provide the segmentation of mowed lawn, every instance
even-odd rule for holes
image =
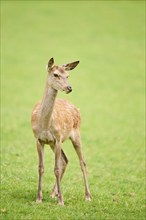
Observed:
[[[144,1],[1,1],[1,208],[1,219],[50,220],[144,220],[146,204],[144,198],[145,153],[144,140],[145,131],[144,126],[144,76],[145,68],[144,45],[145,37],[144,33],[145,21]],[[73,92],[67,95],[60,92],[59,97],[67,99],[75,104],[81,110],[82,122],[81,130],[83,149],[87,165],[90,190],[92,194],[92,202],[84,202],[84,188],[83,179],[77,156],[69,140],[64,145],[64,150],[68,157],[69,163],[61,185],[65,203],[64,207],[58,206],[56,199],[50,199],[50,193],[55,182],[54,171],[54,156],[48,145],[45,149],[45,172],[43,180],[43,191],[44,195],[43,204],[35,204],[38,178],[38,160],[35,142],[31,129],[30,119],[33,106],[43,95],[46,77],[45,65],[52,56],[58,65],[71,61],[80,60],[80,64],[70,75],[69,81],[73,88]]]

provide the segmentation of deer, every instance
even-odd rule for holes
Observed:
[[[62,148],[62,144],[66,139],[70,139],[78,156],[81,168],[83,175],[85,187],[85,200],[91,201],[91,194],[89,190],[88,182],[87,177],[87,173],[85,160],[83,154],[81,141],[80,128],[80,122],[81,120],[80,115],[80,111],[72,104],[68,101],[63,99],[55,99],[59,91],[63,91],[67,94],[72,93],[72,88],[69,83],[68,80],[69,75],[68,71],[73,70],[79,63],[79,61],[69,63],[59,66],[54,64],[54,58],[52,58],[48,61],[47,68],[47,77],[45,89],[43,97],[34,107],[32,111],[31,122],[32,126],[32,130],[35,136],[39,162],[38,165],[38,172],[39,176],[38,183],[38,189],[36,201],[37,203],[41,203],[43,198],[42,189],[42,178],[44,171],[44,145],[49,145],[54,153],[55,157],[54,174],[55,174],[56,182],[53,188],[51,193],[51,197],[53,198],[57,197],[58,204],[63,206],[64,204],[63,196],[61,190],[60,183],[66,169],[68,162],[67,156],[65,154]]]

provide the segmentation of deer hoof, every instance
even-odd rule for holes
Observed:
[[[52,192],[51,194],[51,198],[54,198],[58,196],[59,195],[55,192]]]
[[[85,200],[87,201],[91,201],[91,195],[89,194],[90,195],[86,195]]]
[[[59,194],[58,197],[58,205],[63,206],[64,206],[64,203],[63,196]]]
[[[64,206],[64,202],[62,201],[58,201],[58,205],[63,206]]]
[[[38,204],[42,203],[42,199],[36,199],[36,203]]]

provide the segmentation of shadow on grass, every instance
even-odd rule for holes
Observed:
[[[21,189],[17,190],[19,189],[15,190],[15,188],[11,193],[11,195],[12,199],[16,201],[17,203],[20,202],[22,204],[23,203],[27,204],[26,203],[30,205],[35,205],[33,204],[40,205],[36,203],[37,190],[28,190],[30,191]],[[43,199],[42,203],[46,203],[50,204],[51,203],[53,205],[57,204],[57,198],[51,198],[51,197],[48,191],[44,191],[43,194]]]

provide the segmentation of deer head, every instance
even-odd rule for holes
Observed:
[[[67,94],[71,92],[72,91],[72,87],[69,84],[68,79],[69,75],[67,71],[73,70],[79,63],[79,61],[71,62],[73,63],[64,64],[61,66],[54,65],[54,60],[52,57],[48,62],[47,66],[48,76],[47,82],[49,86],[50,86],[56,90],[65,91]]]

